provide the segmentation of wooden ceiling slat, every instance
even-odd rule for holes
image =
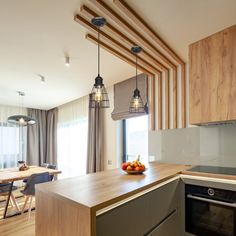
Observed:
[[[179,64],[183,64],[184,63],[182,59],[172,50],[170,46],[165,43],[164,41],[139,15],[123,0],[113,0],[114,4],[123,12],[125,13],[126,17],[127,17],[138,27],[144,32],[165,51]]]
[[[181,98],[182,102],[181,106],[182,110],[182,128],[185,128],[187,124],[186,119],[187,121],[186,104],[186,73],[185,75],[186,71],[185,65],[182,65],[181,68],[181,96],[182,94]]]
[[[163,111],[163,98],[162,87],[163,77],[163,73],[161,73],[158,78],[158,130],[162,130],[163,128],[163,124],[162,120],[163,121],[162,117]]]
[[[149,83],[151,84],[150,88],[151,86],[151,91],[149,104],[150,110],[150,124],[151,122],[150,126],[151,130],[155,130],[156,126],[155,124],[156,114],[155,107],[156,95],[155,97],[156,93],[156,87],[155,83],[156,83],[155,77],[151,78],[149,78]]]
[[[170,87],[169,77],[170,75],[169,70],[166,70],[165,73],[165,129],[169,129],[170,127],[170,114],[169,112],[170,108],[169,104],[170,106],[170,101],[169,97]]]
[[[177,86],[177,69],[173,70],[173,127],[175,130],[178,126],[178,119],[177,115],[178,111],[177,102],[178,93]]]
[[[113,10],[103,1],[99,0],[90,0],[102,13],[103,17],[111,19],[112,21],[121,27],[126,30],[127,33],[135,39],[140,46],[146,49],[161,60],[166,66],[171,68],[174,69],[175,65],[161,52],[152,44],[141,34],[129,24]]]

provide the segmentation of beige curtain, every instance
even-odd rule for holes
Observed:
[[[35,109],[28,109],[28,115],[36,119],[36,124],[28,127],[27,136],[27,163],[30,165],[41,165],[42,163],[46,163],[57,164],[57,112],[57,108],[48,111]]]
[[[103,138],[104,132],[103,128],[104,118],[104,109],[96,108],[91,108],[90,110],[89,108],[88,125],[88,140],[87,161],[87,173],[91,173],[101,171],[105,170],[104,169],[103,146]]]
[[[46,140],[47,140],[46,147],[46,152],[47,150],[46,157],[46,163],[58,164],[57,163],[57,129],[58,115],[58,111],[56,107],[55,109],[54,109],[47,111],[47,121]]]
[[[144,115],[145,114],[131,113],[129,111],[130,103],[136,84],[136,77],[133,77],[115,84],[114,87],[114,109],[111,115],[113,120],[121,120],[130,118],[142,115]],[[140,92],[140,94],[144,104],[148,105],[148,76],[144,74],[140,74],[139,76],[138,74],[138,88]],[[145,113],[148,114],[148,108]]]

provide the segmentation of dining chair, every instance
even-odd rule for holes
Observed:
[[[57,167],[57,165],[51,164],[47,164],[46,168],[50,169],[54,169],[54,171]],[[54,175],[50,175],[51,182],[54,178]]]
[[[46,163],[44,163],[40,166],[43,167],[50,169],[56,169],[57,167],[57,165]],[[50,175],[51,181],[53,180],[54,176],[55,175]],[[23,182],[26,183],[27,183],[27,179],[24,179]]]
[[[9,183],[1,183],[0,186],[0,196],[2,196],[7,197],[9,193],[10,187],[11,184]],[[20,210],[18,204],[13,194],[14,193],[11,193],[10,198],[10,202],[9,202],[12,207],[14,207],[14,205],[19,212]],[[17,190],[17,188],[18,187],[14,186],[12,187],[12,191]]]
[[[24,213],[24,211],[28,202],[29,201],[30,201],[29,205],[28,214],[28,219],[30,219],[30,216],[32,207],[32,203],[33,199],[35,196],[35,185],[38,184],[51,181],[51,180],[50,176],[48,172],[44,172],[44,173],[37,174],[33,174],[29,177],[25,186],[24,190],[20,191],[26,196],[25,202],[21,211],[21,213]]]

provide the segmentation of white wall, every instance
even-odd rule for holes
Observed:
[[[236,125],[223,125],[225,126],[211,127],[193,127],[184,129],[168,130],[161,131],[157,132],[149,132],[149,155],[154,155],[156,160],[163,162],[172,163],[184,164],[201,165],[208,165],[221,166],[236,167]]]

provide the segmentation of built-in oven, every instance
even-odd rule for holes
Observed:
[[[186,232],[199,236],[236,236],[236,192],[232,191],[193,185],[185,185],[185,197],[186,211],[185,218]]]

